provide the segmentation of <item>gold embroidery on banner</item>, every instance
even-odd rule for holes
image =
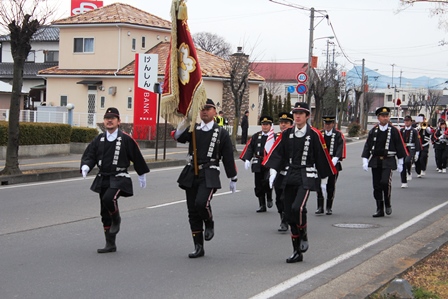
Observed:
[[[188,84],[190,80],[190,73],[194,72],[196,69],[196,60],[191,56],[190,55],[190,49],[188,45],[184,43],[182,43],[179,47],[178,52],[179,50],[179,56],[178,54],[179,59],[178,64],[179,77],[179,81],[184,85]]]

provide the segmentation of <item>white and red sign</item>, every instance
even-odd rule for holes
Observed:
[[[158,54],[137,54],[135,56],[135,68],[134,91],[134,119],[133,138],[139,140],[155,140],[156,134],[157,111],[158,97],[158,93],[154,93],[154,86],[157,81],[158,69]]]
[[[71,16],[81,14],[89,11],[103,6],[103,1],[85,0],[71,0]]]
[[[308,77],[306,73],[304,72],[300,72],[298,73],[296,78],[299,83],[305,83],[308,79]]]

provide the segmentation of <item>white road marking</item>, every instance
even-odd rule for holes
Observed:
[[[154,209],[167,206],[174,205],[179,203],[183,203],[187,201],[185,200],[179,200],[181,201],[177,201],[163,204],[156,205],[154,206],[146,207],[146,209]],[[218,193],[213,195],[213,197],[215,197],[229,194],[233,193],[231,191],[227,191],[227,192]],[[236,190],[236,193],[240,192],[240,190]]]

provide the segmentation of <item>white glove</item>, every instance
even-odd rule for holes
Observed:
[[[404,158],[399,158],[401,159],[398,159],[397,171],[400,173],[404,170],[403,169]]]
[[[419,152],[416,152],[414,157],[414,161],[418,161],[419,157]]]
[[[273,188],[273,184],[277,174],[277,171],[275,169],[271,168],[270,171],[269,182],[269,186],[271,190]]]
[[[251,161],[250,160],[246,160],[245,163],[245,169],[248,170],[250,169],[251,165]]]
[[[138,177],[141,189],[142,188],[146,188],[146,174],[141,174],[143,175],[139,175]]]
[[[81,168],[81,170],[83,178],[86,178],[87,175],[90,170],[90,167],[86,165],[83,165]]]
[[[364,171],[368,171],[368,159],[366,158],[362,158],[363,164],[363,169]]]
[[[334,165],[335,167],[338,162],[339,158],[337,157],[333,157],[332,160],[333,165]]]
[[[174,134],[174,138],[177,140],[182,134],[186,129],[190,127],[190,120],[188,118],[184,118],[178,125]]]
[[[230,186],[229,184],[230,190],[233,194],[234,193],[236,192],[236,181],[232,181],[232,178],[230,181]]]

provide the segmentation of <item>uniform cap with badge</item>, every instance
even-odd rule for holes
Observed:
[[[279,122],[290,122],[292,125],[293,121],[293,117],[291,113],[287,112],[282,112],[278,114],[279,120]]]
[[[104,118],[115,118],[115,117],[119,119],[120,119],[120,115],[118,109],[114,107],[111,107],[107,109],[105,113]]]
[[[389,115],[390,111],[390,108],[388,107],[381,107],[377,109],[375,113],[377,115],[375,116],[382,115]]]
[[[310,111],[309,106],[306,102],[296,102],[294,108],[293,107],[292,113],[304,112],[308,115],[310,115]]]
[[[334,116],[323,116],[323,118],[322,118],[324,123],[330,123],[335,122],[336,117]]]
[[[273,118],[270,116],[261,116],[260,119],[260,124],[272,124],[273,122]]]

